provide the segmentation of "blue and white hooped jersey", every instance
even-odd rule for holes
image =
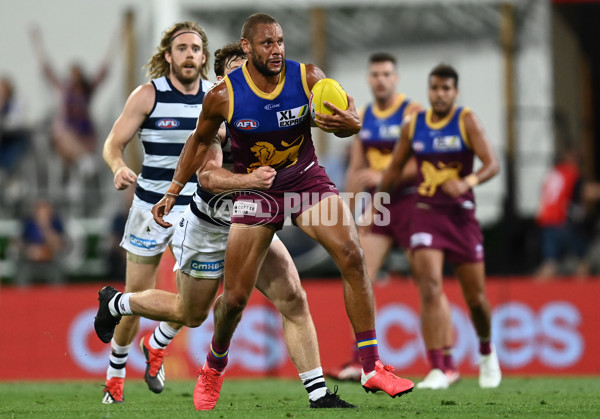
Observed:
[[[189,135],[195,128],[197,120],[202,108],[202,102],[205,94],[213,84],[207,80],[201,80],[201,86],[197,94],[193,95],[183,94],[174,87],[168,78],[163,76],[152,81],[155,91],[155,102],[152,110],[141,126],[138,132],[143,146],[144,156],[142,171],[139,176],[133,204],[140,207],[149,209],[164,196],[171,182],[182,149]],[[182,211],[191,202],[193,194],[196,188],[197,179],[195,174],[183,188],[173,210]]]
[[[231,214],[230,214],[233,203],[231,199],[232,194],[225,194],[215,195],[203,189],[199,182],[196,191],[190,204],[191,211],[200,219],[213,225],[220,228],[224,232],[228,232],[230,225]],[[232,171],[233,168],[231,149],[231,139],[228,126],[226,123],[226,141],[222,146],[223,162],[222,167]]]

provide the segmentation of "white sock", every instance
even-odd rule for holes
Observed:
[[[180,329],[175,329],[168,324],[169,323],[162,321],[156,328],[152,334],[149,340],[149,346],[154,349],[165,349],[166,347],[173,339],[176,336]]]
[[[133,293],[117,293],[108,303],[110,313],[115,317],[126,315],[133,315],[130,305],[129,300]]]
[[[310,371],[299,374],[304,386],[308,393],[310,401],[315,401],[326,395],[327,388],[324,379],[322,367],[318,367]]]
[[[111,343],[111,347],[110,362],[109,366],[107,370],[107,380],[114,377],[125,378],[126,374],[126,364],[131,344],[124,346],[119,346],[112,338]]]

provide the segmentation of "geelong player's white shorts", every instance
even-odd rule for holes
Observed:
[[[197,217],[188,206],[178,221],[174,222],[175,230],[172,241],[172,249],[176,261],[173,270],[179,270],[195,278],[204,279],[218,279],[223,277],[225,253],[229,232],[229,227],[217,226]],[[280,239],[274,235],[273,242]]]
[[[130,209],[123,237],[120,245],[129,252],[138,256],[154,256],[163,253],[169,245],[175,231],[175,227],[181,218],[183,211],[172,210],[164,219],[173,225],[172,227],[164,228],[156,223],[150,209],[141,208],[133,205]]]
[[[175,230],[172,241],[172,249],[176,261],[173,270],[179,270],[195,278],[204,279],[218,279],[223,276],[225,251],[227,243],[229,228],[212,224],[197,217],[188,205],[184,212],[174,224]]]

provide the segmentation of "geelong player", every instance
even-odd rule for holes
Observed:
[[[171,185],[165,196],[152,210],[158,223],[167,227],[171,225],[162,218],[168,215],[182,189],[180,184],[190,178],[204,159],[222,122],[229,122],[235,173],[251,173],[268,166],[277,173],[271,186],[265,193],[244,193],[237,196],[233,209],[232,222],[225,260],[224,292],[215,305],[215,330],[210,351],[193,395],[197,409],[212,410],[218,400],[231,339],[256,282],[259,271],[275,232],[283,226],[285,213],[289,213],[298,226],[327,249],[340,269],[343,278],[346,309],[356,335],[363,368],[362,384],[366,391],[383,390],[391,396],[397,396],[413,390],[413,383],[393,375],[391,366],[384,366],[379,359],[375,329],[373,296],[355,226],[350,212],[322,167],[318,164],[310,132],[311,121],[306,111],[310,89],[325,75],[317,67],[286,60],[282,28],[271,16],[256,14],[249,17],[243,25],[241,43],[249,58],[241,69],[232,73],[208,93],[195,130],[184,147]],[[361,126],[352,100],[349,96],[349,108],[345,112],[333,107],[334,115],[317,115],[319,125],[326,130],[337,131],[338,137],[357,134]],[[298,201],[292,208],[285,195],[290,192],[318,198],[314,201]],[[333,225],[318,222],[322,209],[339,221]]]
[[[480,365],[479,385],[484,388],[497,387],[502,379],[497,356],[491,342],[491,309],[485,293],[485,277],[483,237],[475,216],[474,187],[496,175],[499,170],[497,159],[479,121],[469,109],[455,105],[458,92],[458,73],[450,66],[442,64],[431,70],[428,80],[428,92],[431,108],[412,116],[402,129],[400,141],[394,152],[392,161],[383,176],[378,191],[389,192],[413,154],[417,159],[417,200],[411,223],[410,249],[413,254],[412,269],[420,291],[422,332],[432,369],[417,387],[433,389],[448,388],[449,378],[444,372],[443,350],[448,334],[447,305],[442,286],[444,259],[451,263],[459,280],[479,339]],[[474,155],[483,163],[477,172],[473,172]]]
[[[126,225],[121,245],[127,252],[126,282],[125,288],[129,293],[155,288],[157,267],[163,253],[171,243],[174,228],[165,229],[155,224],[150,209],[167,191],[180,153],[189,134],[194,128],[206,92],[213,84],[207,80],[209,59],[208,42],[204,30],[197,24],[189,21],[175,24],[164,32],[159,47],[147,64],[148,74],[153,80],[136,88],[131,94],[107,138],[104,146],[103,157],[114,174],[114,185],[119,190],[135,187],[135,194]],[[123,318],[115,331],[111,343],[111,352],[104,394],[103,403],[122,402],[126,363],[131,346],[139,327],[139,316]],[[181,324],[161,322],[155,330],[142,338],[141,347],[147,361],[145,379],[152,392],[159,393],[164,389],[164,374],[163,365],[164,349],[181,328]],[[126,165],[123,155],[125,147],[134,137],[138,133],[144,149],[144,159],[141,174],[137,175]],[[171,221],[177,221],[191,200],[196,184],[194,175],[181,186],[181,193],[174,202],[173,211],[167,218]]]

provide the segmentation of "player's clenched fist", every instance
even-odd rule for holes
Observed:
[[[251,178],[252,188],[263,190],[269,189],[272,185],[274,181],[276,174],[276,170],[269,166],[261,166],[255,170],[249,175]]]
[[[115,186],[117,190],[123,190],[131,185],[136,183],[137,179],[137,175],[130,169],[126,166],[122,166],[115,171],[113,181]]]

